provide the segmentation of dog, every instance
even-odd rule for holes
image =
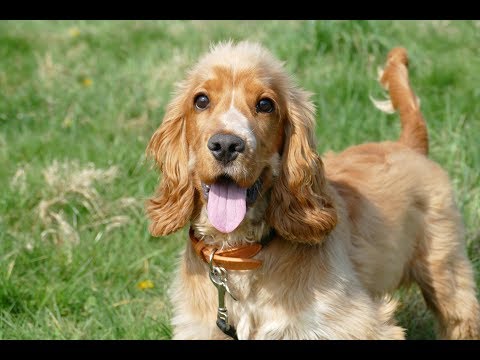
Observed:
[[[315,109],[308,92],[299,87],[278,59],[260,44],[246,41],[216,44],[202,57],[178,86],[161,125],[153,134],[147,147],[147,154],[154,159],[162,174],[156,195],[147,201],[146,210],[150,219],[149,230],[153,236],[164,236],[191,225],[169,294],[173,310],[173,339],[405,339],[405,330],[394,323],[395,301],[390,295],[401,286],[415,281],[419,285],[427,304],[438,320],[440,337],[447,339],[476,339],[480,337],[479,312],[472,267],[467,257],[461,218],[447,173],[428,157],[428,137],[426,125],[408,78],[408,60],[405,48],[394,48],[389,52],[380,82],[388,90],[392,107],[399,113],[402,128],[399,140],[357,145],[338,153],[317,154],[314,133]]]

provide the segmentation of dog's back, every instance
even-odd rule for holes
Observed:
[[[400,285],[414,280],[419,284],[426,301],[438,317],[441,327],[441,336],[449,338],[478,338],[480,334],[479,321],[479,307],[476,298],[472,269],[466,254],[461,216],[455,202],[453,191],[447,173],[437,164],[428,158],[428,138],[426,125],[420,110],[419,103],[409,84],[407,66],[408,62],[406,51],[401,48],[394,48],[388,55],[386,67],[380,80],[390,94],[391,105],[399,113],[402,125],[402,131],[398,142],[387,141],[378,143],[370,143],[353,146],[338,154],[328,153],[324,158],[326,176],[339,195],[338,201],[343,202],[347,210],[351,234],[350,255],[361,280],[369,291],[374,295],[392,291]]]

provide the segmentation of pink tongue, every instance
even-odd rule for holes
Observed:
[[[217,183],[211,185],[208,197],[207,210],[209,220],[216,229],[224,233],[230,233],[241,223],[246,213],[246,189],[238,187],[237,185],[232,182],[226,183]]]

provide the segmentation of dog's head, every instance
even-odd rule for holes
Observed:
[[[151,220],[150,231],[155,236],[165,235],[180,229],[205,206],[211,226],[223,233],[233,232],[244,219],[247,211],[254,210],[259,198],[266,199],[268,207],[259,215],[284,238],[305,243],[317,243],[336,225],[336,213],[331,200],[324,191],[325,181],[322,162],[316,151],[314,140],[314,107],[309,98],[309,94],[296,86],[279,61],[260,45],[247,42],[235,44],[230,42],[217,45],[197,62],[184,81],[178,85],[176,93],[168,107],[162,124],[152,137],[146,152],[154,157],[163,175],[155,198],[150,200],[147,209]]]

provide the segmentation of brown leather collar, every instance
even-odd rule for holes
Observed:
[[[262,239],[262,244],[258,243],[254,243],[239,247],[235,247],[224,250],[220,250],[212,245],[208,245],[202,240],[195,237],[194,230],[190,227],[189,236],[193,247],[198,256],[208,263],[212,252],[216,251],[213,258],[215,265],[223,267],[228,270],[251,270],[259,268],[263,263],[257,259],[252,259],[262,248],[264,244],[272,239],[274,235],[273,231],[266,237],[269,239]]]

